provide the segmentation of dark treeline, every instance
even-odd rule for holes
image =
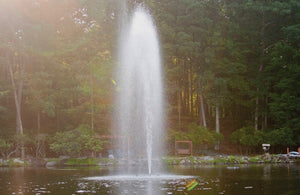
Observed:
[[[196,142],[201,139],[198,143],[216,143],[216,139],[209,139],[209,135],[204,133],[203,128],[223,135],[220,152],[237,152],[237,150],[229,150],[225,146],[239,146],[241,152],[257,151],[262,143],[271,143],[274,152],[278,152],[287,147],[297,147],[300,141],[300,2],[296,0],[147,0],[134,1],[128,0],[126,6],[125,1],[115,0],[50,0],[0,0],[0,149],[2,154],[19,150],[18,154],[22,155],[40,147],[42,135],[52,136],[82,127],[98,134],[111,134],[114,101],[113,94],[117,92],[117,83],[114,78],[114,70],[118,63],[117,57],[118,35],[124,14],[140,3],[148,7],[153,15],[160,37],[165,77],[165,95],[167,102],[166,108],[168,114],[167,127],[169,140],[182,139],[186,136]],[[33,141],[25,141],[25,136]]]

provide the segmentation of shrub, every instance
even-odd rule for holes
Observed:
[[[0,138],[0,151],[1,155],[3,158],[7,158],[9,153],[11,153],[8,151],[12,150],[13,145],[14,144],[2,138]]]
[[[222,138],[222,134],[211,131],[206,128],[202,126],[200,126],[194,123],[192,123],[187,126],[187,128],[186,126],[187,132],[177,131],[172,131],[170,137],[171,135],[171,141],[173,137],[173,140],[190,140],[196,145],[200,145],[205,143],[210,144],[216,144],[218,140],[221,140]]]
[[[54,135],[52,139],[52,143],[50,145],[50,149],[57,153],[57,154],[64,155],[68,155],[73,157],[77,157],[87,153],[95,152],[99,152],[102,148],[103,141],[96,137],[93,131],[89,129],[85,126],[82,126],[74,130],[63,132],[58,132]]]
[[[11,156],[19,151],[22,146],[22,144],[24,148],[28,142],[29,139],[28,136],[24,135],[21,135],[17,134],[19,135],[14,135],[14,136],[7,139],[0,138],[0,153],[3,158],[7,159]]]
[[[250,126],[248,126],[237,130],[231,134],[230,138],[233,143],[240,144],[246,146],[257,146],[263,142],[263,135],[261,131],[257,130]]]

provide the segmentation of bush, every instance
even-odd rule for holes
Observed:
[[[246,127],[244,127],[240,129],[237,130],[231,134],[230,138],[233,143],[240,144],[244,146],[257,146],[263,142],[263,135],[261,131],[257,130],[250,126]]]
[[[252,152],[259,148],[264,141],[264,136],[263,132],[259,130],[255,130],[254,127],[250,126],[247,126],[237,130],[231,134],[230,138],[232,143],[238,144],[240,147],[241,152],[242,152],[242,148],[246,149],[246,152],[247,154]]]
[[[14,144],[2,138],[0,138],[0,151],[1,155],[3,158],[7,158],[9,153],[11,153],[8,151],[12,150],[13,145]]]
[[[192,123],[187,126],[187,132],[177,131],[172,131],[171,134],[171,138],[172,136],[174,140],[191,140],[195,145],[208,144],[216,144],[218,140],[221,140],[222,138],[222,134],[211,131],[206,128],[202,126],[200,126],[194,123]]]
[[[96,137],[94,132],[86,127],[87,126],[82,126],[74,130],[63,132],[58,132],[54,135],[52,139],[52,143],[50,145],[50,149],[54,151],[56,153],[62,155],[68,155],[73,157],[77,157],[82,155],[85,154],[95,152],[99,152],[102,148],[103,141]]]
[[[295,142],[293,137],[293,133],[292,129],[288,128],[281,128],[279,129],[275,129],[271,131],[265,133],[265,136],[266,142],[271,144],[272,145],[284,145],[289,146],[294,145],[298,142]]]
[[[20,151],[20,150],[23,144],[23,147],[26,147],[26,143],[27,144],[29,139],[28,136],[24,135],[21,135],[17,134],[10,138],[6,139],[0,138],[0,153],[3,158],[7,159],[11,156],[15,154]]]

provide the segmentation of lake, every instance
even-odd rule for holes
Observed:
[[[300,194],[300,164],[283,164],[277,165],[265,164],[263,165],[250,165],[190,166],[168,166],[165,174],[149,176],[143,175],[132,175],[118,176],[118,167],[109,167],[99,168],[95,167],[54,169],[40,168],[0,168],[0,194],[53,194],[57,195],[80,194],[150,194],[156,195],[163,194]],[[194,181],[198,183],[195,188],[188,191],[186,185]]]

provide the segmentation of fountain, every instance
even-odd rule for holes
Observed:
[[[119,56],[120,63],[118,68],[117,77],[117,82],[118,94],[116,99],[115,120],[116,137],[119,137],[121,141],[117,145],[120,147],[121,159],[127,163],[120,163],[113,173],[105,176],[87,177],[86,180],[99,181],[105,185],[111,184],[117,186],[120,190],[119,194],[139,191],[132,186],[140,188],[147,187],[140,193],[155,194],[160,194],[167,180],[176,185],[184,180],[190,180],[193,176],[175,175],[165,174],[162,168],[160,161],[163,149],[164,115],[164,106],[162,73],[159,44],[157,33],[154,23],[148,11],[141,7],[137,7],[128,25],[123,25],[123,29],[121,33]]]
[[[153,158],[159,158],[162,146],[163,136],[163,90],[161,64],[158,38],[155,27],[150,14],[141,7],[137,7],[127,28],[126,25],[120,46],[120,65],[118,74],[119,92],[117,100],[118,109],[116,114],[119,123],[117,124],[118,134],[126,138],[121,145],[123,156],[130,160],[140,160],[140,162],[146,162],[148,169],[148,174],[152,175],[152,164]]]

